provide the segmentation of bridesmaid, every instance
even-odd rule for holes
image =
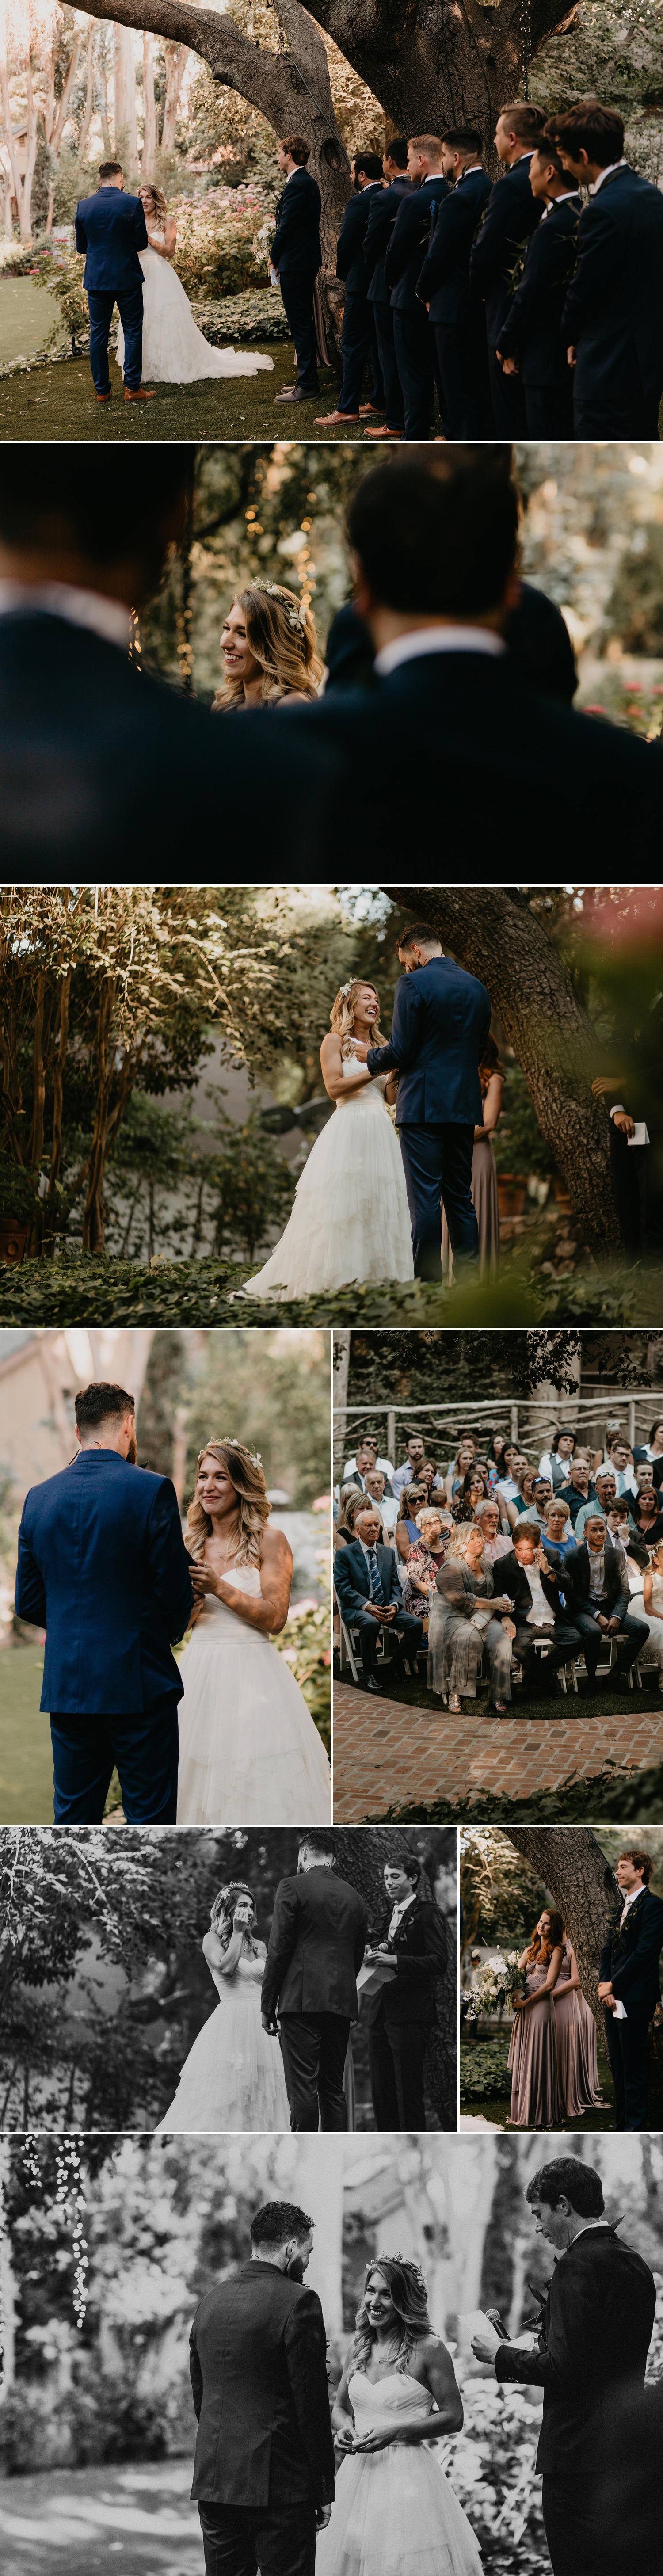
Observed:
[[[518,1965],[526,1971],[527,1996],[514,1999],[514,2023],[508,2061],[512,2074],[510,2125],[532,2128],[560,2127],[563,2115],[559,2084],[555,2010],[553,1996],[564,1954],[564,1928],[560,1914],[544,1909],[528,1948],[522,1954]]]
[[[472,1171],[471,1194],[478,1224],[480,1279],[496,1277],[499,1260],[500,1232],[497,1173],[491,1139],[496,1129],[501,1111],[504,1083],[504,1071],[494,1039],[489,1035],[479,1072],[483,1109],[483,1126],[475,1126]],[[441,1256],[443,1273],[448,1269],[450,1283],[453,1275],[453,1258],[450,1252],[448,1229],[443,1211]]]
[[[566,2119],[578,2118],[594,2108],[606,2106],[600,2092],[597,2061],[597,2035],[595,2019],[582,1992],[575,1955],[568,1937],[564,1933],[564,1944],[559,1974],[554,1990],[554,2006],[557,2046],[558,2078],[563,2114]]]

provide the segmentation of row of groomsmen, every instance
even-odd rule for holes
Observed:
[[[316,425],[334,426],[364,418],[369,439],[429,439],[433,423],[435,382],[444,434],[451,439],[656,439],[663,386],[663,194],[627,164],[622,118],[592,100],[549,120],[524,102],[501,109],[494,142],[505,175],[492,185],[481,162],[481,135],[473,128],[390,142],[383,157],[357,152],[351,170],[356,192],[346,208],[338,244],[337,276],[345,281],[342,383],[336,410]],[[368,350],[374,355],[371,403],[360,402]],[[387,413],[382,427],[370,417]]]

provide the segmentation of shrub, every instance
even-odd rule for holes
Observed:
[[[510,2078],[508,2072],[508,2041],[500,2040],[479,2042],[475,2045],[462,2044],[459,2052],[460,2070],[460,2102],[471,2102],[497,2093],[502,2094],[510,2090]]]

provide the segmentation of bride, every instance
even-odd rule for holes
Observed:
[[[429,2323],[426,2283],[416,2264],[400,2255],[379,2256],[367,2269],[365,2292],[357,2313],[355,2340],[346,2360],[331,2418],[342,2458],[331,2522],[317,2542],[317,2576],[387,2576],[481,2576],[481,2558],[473,2530],[429,2445],[461,2429],[464,2413],[450,2354]]]
[[[211,1909],[210,1927],[201,1946],[218,1995],[218,2005],[200,2030],[182,2068],[176,2095],[159,2127],[177,2133],[200,2131],[273,2131],[289,2129],[289,2108],[280,2048],[263,2028],[261,2017],[261,1987],[267,1945],[255,1937],[256,1909],[252,1893],[246,1882],[235,1881],[221,1888]]]
[[[324,1085],[337,1113],[327,1122],[313,1146],[298,1183],[292,1212],[283,1236],[261,1271],[244,1284],[241,1294],[285,1300],[336,1289],[354,1282],[414,1279],[409,1209],[400,1147],[386,1106],[395,1100],[395,1076],[372,1078],[355,1056],[355,1041],[376,1045],[385,1043],[379,1027],[379,1000],[374,987],[357,978],[339,989],[330,1014],[331,1034],[323,1039],[320,1056]]]
[[[139,253],[144,279],[143,302],[142,381],[188,384],[209,377],[248,377],[263,369],[273,370],[273,360],[266,355],[215,349],[195,325],[189,301],[176,272],[168,266],[174,255],[177,236],[175,220],[167,214],[166,198],[155,182],[143,185],[138,192],[143,204],[149,247]],[[120,322],[117,343],[117,361],[124,376],[124,333]]]
[[[330,1768],[318,1731],[286,1660],[269,1642],[286,1624],[294,1559],[283,1533],[268,1527],[269,1509],[261,1460],[237,1440],[210,1440],[199,1455],[194,1496],[188,1510],[187,1548],[192,1560],[194,1633],[179,1666],[185,1690],[179,1709],[179,1753],[178,1825],[319,1824],[330,1821]]]

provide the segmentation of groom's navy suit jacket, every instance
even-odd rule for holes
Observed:
[[[148,248],[148,236],[142,200],[115,187],[102,187],[93,195],[78,203],[75,222],[76,247],[79,253],[87,253],[83,282],[87,291],[116,293],[135,284],[143,285],[143,274],[138,253]]]
[[[619,1931],[620,1915],[611,1925],[601,1952],[599,1968],[599,1981],[611,1979],[615,1995],[624,2005],[628,2017],[632,2011],[646,2011],[650,2019],[660,1999],[659,1960],[663,1942],[663,1902],[645,1887],[629,1909],[621,1935]]]
[[[367,1932],[367,1918],[364,1903],[358,1892],[332,1869],[322,1866],[282,1879],[278,1886],[262,1985],[262,2013],[331,2013],[344,2018],[355,2018],[358,2011],[356,1976],[363,1959]]]
[[[396,1124],[483,1123],[482,1099],[478,1068],[490,1029],[491,1003],[485,986],[446,957],[434,958],[422,967],[400,978],[395,991],[391,1038],[384,1048],[371,1048],[366,1059],[372,1077],[396,1068],[399,1074],[396,1114]]]
[[[20,1619],[47,1627],[41,1708],[51,1714],[136,1715],[159,1705],[168,1693],[179,1699],[184,1688],[170,1647],[186,1630],[193,1605],[193,1592],[175,1490],[169,1479],[131,1466],[114,1450],[82,1450],[69,1467],[27,1493],[19,1532],[15,1608]]]
[[[326,2506],[334,2497],[334,2451],[326,2370],[326,2338],[322,2308],[317,2294],[268,2262],[252,2261],[205,2293],[195,2314],[190,2337],[190,2374],[198,2424],[192,2496],[204,2502],[248,2508],[291,2508],[298,2505]]]
[[[496,2380],[543,2388],[543,2415],[536,2462],[537,2471],[564,2481],[587,2475],[590,2461],[592,2478],[611,2465],[620,2435],[620,2400],[632,2389],[642,2389],[655,2312],[656,2292],[653,2276],[641,2256],[622,2243],[610,2227],[603,2225],[586,2228],[557,2262],[541,2312],[538,2352],[525,2352],[501,2342],[495,2358]]]

